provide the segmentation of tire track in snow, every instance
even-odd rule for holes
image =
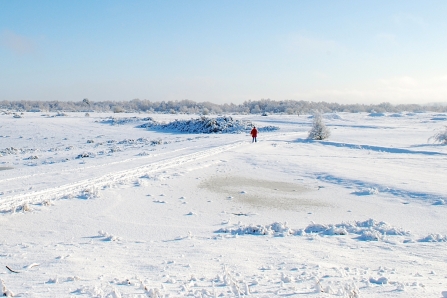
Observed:
[[[110,173],[94,178],[86,179],[71,183],[34,192],[4,197],[0,199],[0,212],[15,211],[17,206],[24,206],[24,204],[35,204],[42,203],[46,201],[72,197],[79,195],[86,191],[90,192],[106,186],[111,186],[126,182],[132,179],[138,178],[149,173],[160,171],[176,167],[221,153],[240,146],[246,142],[239,141],[231,144],[219,146],[185,155],[171,158],[148,164],[132,169],[124,170]]]
[[[173,150],[168,152],[164,152],[136,158],[136,157],[126,159],[122,160],[109,162],[104,164],[105,163],[83,167],[79,167],[60,170],[57,172],[58,174],[63,173],[67,173],[83,171],[91,169],[95,169],[112,165],[124,164],[133,161],[140,161],[143,159],[147,159],[156,157],[164,155],[171,154],[174,152],[187,150],[193,148],[192,146],[190,147],[186,147]],[[8,182],[16,180],[20,180],[27,179],[35,177],[44,176],[54,172],[38,172],[31,174],[27,175],[8,178],[1,180],[0,183]]]

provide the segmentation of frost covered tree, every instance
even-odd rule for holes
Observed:
[[[317,112],[315,114],[314,112],[313,124],[311,129],[308,134],[308,139],[318,140],[322,140],[327,139],[330,135],[330,131],[325,125],[323,121],[321,113]]]
[[[447,144],[447,126],[445,126],[443,131],[441,131],[437,133],[428,139],[430,140],[434,140],[434,142],[438,142],[442,144]]]

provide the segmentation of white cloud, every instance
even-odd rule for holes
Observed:
[[[333,51],[340,49],[341,47],[336,41],[328,39],[323,39],[312,37],[307,36],[302,34],[295,35],[289,36],[286,42],[286,47],[289,51],[293,52],[308,53],[324,53],[329,54]]]
[[[9,50],[15,54],[19,55],[23,55],[31,53],[35,51],[35,45],[33,41],[29,38],[15,33],[9,30],[3,30],[0,35],[0,45]]]
[[[399,13],[393,17],[393,22],[402,27],[413,24],[423,27],[427,26],[427,24],[424,19],[418,16],[408,13]]]
[[[375,38],[376,40],[382,43],[394,45],[397,45],[398,43],[394,34],[384,33],[380,33],[375,36]]]

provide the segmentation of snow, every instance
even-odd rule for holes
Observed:
[[[326,114],[322,119],[331,132],[331,137],[323,141],[306,140],[313,119],[307,115],[236,115],[217,117],[207,116],[206,121],[219,128],[234,127],[237,123],[276,128],[259,130],[258,143],[253,144],[247,130],[204,130],[196,123],[198,129],[173,129],[172,125],[191,121],[191,115],[105,114],[91,112],[87,118],[84,113],[65,113],[53,114],[29,113],[0,115],[0,261],[0,286],[5,296],[32,297],[228,297],[244,296],[265,297],[447,297],[445,255],[447,242],[445,173],[447,169],[447,145],[426,143],[432,135],[444,127],[443,115],[432,113],[403,113],[386,117],[360,113]],[[149,121],[169,128],[138,127]]]
[[[149,128],[149,129],[175,132],[199,134],[203,133],[207,134],[212,133],[236,133],[249,132],[252,128],[254,124],[250,121],[237,120],[230,116],[220,116],[213,118],[202,116],[202,117],[193,119],[185,120],[184,119],[180,120],[176,119],[168,123],[158,123],[152,119],[148,122],[140,125],[137,127],[144,128]],[[270,126],[260,127],[258,130],[262,132],[278,130],[278,127],[269,125]]]

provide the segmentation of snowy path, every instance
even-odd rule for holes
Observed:
[[[207,149],[198,150],[196,147],[193,153],[184,155],[182,150],[175,151],[173,157],[165,158],[155,162],[146,160],[146,164],[135,167],[136,164],[141,164],[141,159],[133,159],[104,165],[89,167],[81,170],[85,171],[82,176],[89,176],[89,178],[35,191],[30,191],[23,193],[0,198],[0,211],[7,211],[14,210],[17,206],[21,206],[26,203],[31,204],[36,204],[66,197],[83,196],[96,196],[99,189],[106,187],[112,187],[121,183],[130,182],[150,173],[163,171],[170,168],[177,167],[227,151],[242,145],[244,143],[239,141],[231,144],[218,146]],[[50,172],[43,176],[42,173],[33,177],[17,177],[13,179],[26,179],[28,184],[32,185],[32,178],[42,181],[63,176],[57,181],[60,183],[65,181],[64,174],[70,174],[70,170],[64,173],[58,173]],[[127,168],[125,170],[115,171],[113,169],[118,164]],[[101,167],[100,171],[108,173],[97,177],[91,176],[98,173],[98,167]],[[12,179],[5,179],[3,182],[10,183]]]

